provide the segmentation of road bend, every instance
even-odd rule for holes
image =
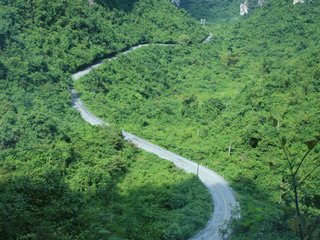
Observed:
[[[240,217],[234,215],[234,211],[238,209],[239,205],[231,188],[227,182],[220,175],[204,166],[199,165],[192,161],[165,149],[137,136],[125,131],[121,131],[125,140],[134,144],[137,148],[142,149],[148,152],[156,155],[163,159],[170,161],[177,167],[189,173],[198,174],[199,178],[209,191],[212,199],[213,209],[214,209],[212,215],[205,228],[199,231],[196,235],[191,238],[191,240],[221,240],[225,239],[221,233],[223,232],[227,233],[231,231],[226,230],[226,223],[233,217]],[[108,123],[93,115],[85,106],[74,89],[71,89],[73,107],[79,111],[83,119],[92,125],[103,126],[108,126]],[[79,79],[101,65],[104,61],[101,61],[73,74],[71,79],[76,80]],[[139,48],[148,46],[151,44],[142,44],[131,48],[128,50],[119,54],[127,54]],[[207,43],[212,37],[211,33],[203,43]],[[118,57],[116,56],[104,60],[110,61]],[[158,44],[162,46],[167,44]]]

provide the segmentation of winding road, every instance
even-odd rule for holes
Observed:
[[[214,210],[210,219],[204,229],[198,232],[195,236],[190,239],[195,240],[221,240],[225,239],[220,234],[221,229],[226,232],[225,223],[231,219],[233,211],[240,207],[231,188],[225,180],[219,175],[213,171],[203,166],[198,166],[198,164],[194,162],[167,150],[137,136],[125,131],[121,131],[125,140],[132,143],[138,148],[145,150],[173,163],[179,168],[187,172],[196,174],[198,173],[199,178],[209,191],[213,202]],[[74,89],[71,90],[73,107],[79,111],[83,119],[92,125],[105,126],[110,125],[101,119],[91,114],[82,102]],[[75,81],[87,74],[95,68],[99,67],[105,61],[101,61],[73,74],[71,78]],[[119,54],[127,54],[139,48],[151,45],[168,45],[166,44],[141,44]],[[203,43],[207,43],[214,36],[210,33],[208,37]],[[116,56],[105,59],[106,61],[110,61],[118,57]]]

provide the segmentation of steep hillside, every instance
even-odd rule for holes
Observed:
[[[110,9],[116,9],[124,11],[132,11],[134,4],[139,0],[95,0],[97,1],[92,1]]]
[[[96,4],[89,4],[87,0],[58,0],[54,1],[40,0],[6,0],[0,2],[0,168],[0,239],[55,239],[59,240],[76,239],[94,240],[101,239],[159,239],[188,238],[197,230],[205,225],[209,217],[211,209],[210,198],[205,188],[194,176],[186,174],[153,156],[141,153],[132,146],[124,142],[119,129],[92,127],[86,124],[72,107],[69,87],[72,83],[70,76],[74,70],[97,59],[141,42],[178,42],[188,44],[201,41],[205,36],[204,31],[197,26],[194,21],[178,10],[167,1],[143,0],[136,3],[132,10],[126,12],[113,6],[107,7]],[[180,225],[188,221],[188,228]],[[132,223],[133,219],[140,227]]]
[[[238,17],[239,13],[239,7],[241,0],[181,0],[179,7],[183,8],[188,12],[194,17],[198,19],[206,19],[209,21],[217,22],[218,21],[227,21],[232,19]]]
[[[139,50],[102,66],[80,81],[76,88],[81,91],[83,98],[93,111],[113,124],[131,131],[216,170],[229,180],[240,196],[242,219],[233,223],[234,231],[233,239],[296,239],[300,237],[299,224],[305,239],[319,239],[320,210],[319,205],[320,187],[319,157],[320,145],[312,147],[319,139],[320,131],[319,84],[320,80],[319,69],[320,58],[319,45],[320,3],[293,5],[292,1],[270,1],[263,7],[259,8],[235,22],[224,25],[214,25],[211,30],[214,36],[211,42],[194,46],[155,46]],[[297,187],[300,216],[297,216],[293,186]],[[290,166],[297,172],[293,182],[290,170]],[[306,159],[305,154],[312,149]]]

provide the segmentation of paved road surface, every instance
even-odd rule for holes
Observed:
[[[196,240],[219,240],[223,239],[219,236],[219,230],[222,226],[224,222],[230,219],[232,211],[237,206],[237,202],[233,193],[227,182],[220,176],[216,173],[209,169],[203,166],[199,166],[199,178],[202,182],[208,189],[213,200],[214,210],[213,214],[206,227],[197,234],[191,239]],[[197,163],[193,162],[174,153],[164,149],[132,134],[125,131],[121,131],[126,141],[133,143],[137,147],[151,153],[155,154],[161,158],[173,162],[177,167],[186,171],[187,172],[197,174]]]
[[[226,181],[219,175],[213,171],[203,166],[199,166],[199,178],[209,191],[213,202],[214,210],[211,218],[204,229],[198,232],[195,236],[190,239],[195,240],[221,240],[223,239],[219,234],[220,228],[224,228],[224,223],[230,219],[233,209],[238,208],[238,204],[232,190]],[[125,140],[132,143],[137,147],[146,151],[154,154],[166,160],[173,162],[177,167],[186,171],[187,172],[196,174],[197,172],[198,164],[194,162],[149,142],[139,137],[125,131],[121,131]],[[89,123],[93,125],[109,125],[107,123],[90,113],[79,98],[75,90],[71,90],[72,95],[73,107],[77,109],[81,114],[82,118]],[[73,80],[77,80],[95,68],[101,65],[102,61],[72,75]],[[148,46],[148,44],[143,44],[132,48],[122,53],[123,54],[127,54],[136,49],[144,46]],[[211,33],[204,42],[204,43],[208,42],[212,37]],[[111,60],[117,57],[113,57],[105,60]]]
[[[84,105],[77,93],[73,88],[71,91],[73,107],[79,111],[81,115],[81,116],[84,120],[92,125],[104,125],[108,126],[109,124],[104,122],[104,121],[93,115],[92,115]]]
[[[140,48],[150,46],[172,46],[175,44],[140,44],[136,46],[134,46],[123,52],[122,52],[115,56],[105,59],[106,61],[110,61],[115,59],[119,56],[117,55],[125,55]],[[88,67],[73,74],[72,75],[72,79],[76,81],[93,70],[94,69],[98,67],[102,64],[103,64],[104,60],[101,61],[92,65]],[[208,37],[205,41],[210,37],[210,33]]]

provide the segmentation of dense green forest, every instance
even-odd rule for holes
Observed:
[[[132,1],[112,1],[103,5],[95,4],[90,5],[87,0],[1,0],[0,5],[0,168],[0,239],[6,240],[81,239],[186,239],[204,226],[209,218],[212,207],[208,192],[196,177],[178,170],[171,164],[150,155],[142,153],[122,139],[121,132],[116,126],[108,128],[93,127],[84,122],[77,111],[72,108],[69,88],[72,84],[71,73],[82,66],[102,57],[143,42],[175,43],[188,44],[200,42],[206,37],[206,33],[184,12],[177,9],[165,0],[142,0],[132,5],[123,3]]]
[[[214,35],[212,41],[207,44],[164,46],[150,46],[120,57],[103,65],[79,81],[76,86],[84,100],[93,112],[113,125],[140,135],[184,156],[200,162],[219,172],[229,181],[238,194],[240,202],[242,218],[232,223],[234,229],[232,239],[296,239],[299,235],[299,224],[302,228],[305,239],[320,239],[320,179],[319,160],[320,148],[319,144],[314,147],[320,136],[320,57],[319,46],[320,2],[293,5],[290,0],[270,1],[266,5],[253,11],[249,15],[227,24],[213,22],[208,28]],[[301,215],[297,220],[293,185],[298,188]],[[290,172],[291,165],[297,172],[293,181]]]
[[[217,22],[226,21],[230,21],[238,18],[239,14],[239,6],[242,0],[180,0],[180,7],[184,9],[194,17],[197,19],[205,19],[211,21]]]

